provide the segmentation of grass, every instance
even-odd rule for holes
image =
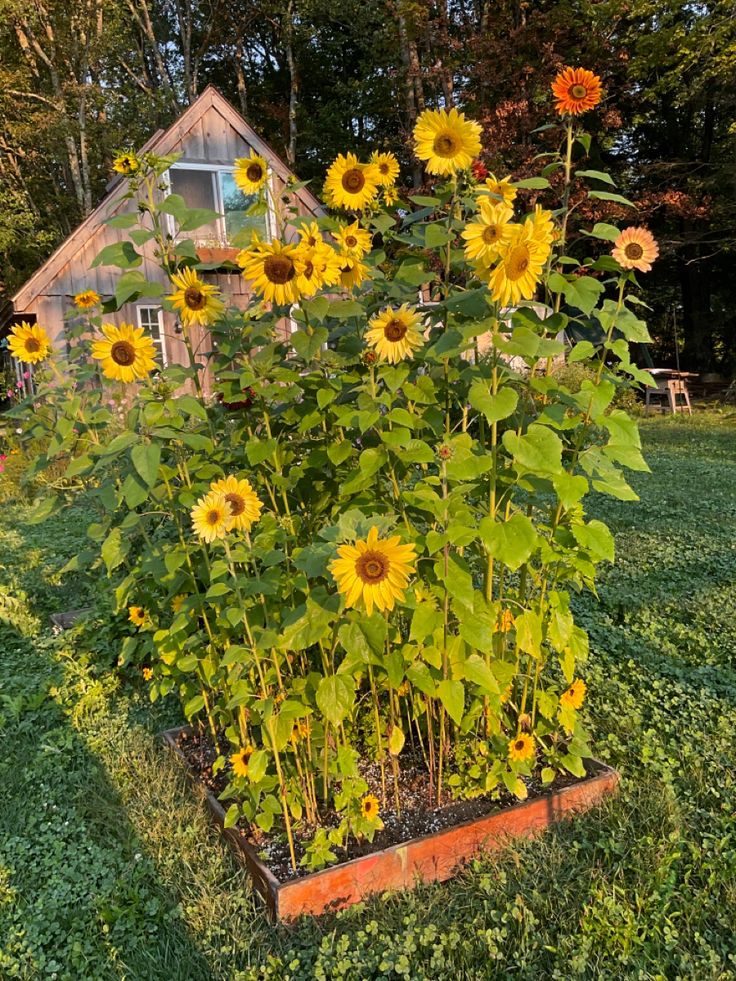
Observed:
[[[6,509],[0,544],[0,978],[121,979],[176,981],[283,979],[457,978],[462,979],[736,979],[736,849],[736,499],[733,494],[735,425],[711,416],[695,420],[647,420],[642,427],[653,474],[634,475],[643,502],[634,506],[598,497],[591,508],[616,531],[618,561],[601,582],[600,599],[578,597],[577,613],[591,633],[594,654],[585,672],[590,688],[589,716],[599,755],[623,771],[621,793],[600,810],[488,861],[476,863],[452,883],[375,900],[340,914],[277,931],[268,925],[247,884],[174,765],[156,744],[155,733],[177,718],[175,704],[151,707],[138,687],[105,671],[116,630],[104,622],[54,638],[46,625],[49,612],[83,605],[94,593],[92,585],[56,576],[56,570],[81,546],[85,515],[78,511],[51,525],[27,526],[22,509]]]

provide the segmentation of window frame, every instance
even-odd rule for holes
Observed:
[[[226,247],[231,247],[227,234],[227,228],[221,182],[219,178],[220,173],[234,174],[236,168],[232,165],[203,163],[181,160],[172,164],[164,176],[167,189],[167,193],[172,193],[172,182],[170,176],[170,170],[186,170],[204,172],[209,172],[211,176],[214,205],[214,210],[218,212],[217,225],[219,241]],[[273,172],[270,165],[267,169],[266,191],[267,197],[267,208],[265,216],[265,226],[266,236],[269,240],[274,237],[275,219],[273,204],[272,183]],[[174,224],[173,217],[168,216],[169,233],[174,235]],[[191,236],[196,241],[196,228]]]
[[[170,362],[164,330],[163,307],[152,304],[137,303],[136,306],[136,316],[137,326],[145,331],[150,336],[156,348],[160,351],[162,368],[166,368]],[[145,310],[157,312],[158,324],[158,332],[159,334],[158,341],[150,332],[151,323],[143,323],[142,312]]]

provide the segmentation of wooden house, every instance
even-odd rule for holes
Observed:
[[[287,166],[215,88],[210,85],[170,128],[156,132],[140,151],[160,155],[181,154],[164,176],[170,191],[181,195],[189,207],[216,210],[221,216],[210,224],[185,234],[195,241],[201,261],[210,263],[225,258],[233,259],[238,252],[228,246],[234,233],[251,228],[267,239],[277,234],[273,203],[278,201],[291,174]],[[124,187],[122,177],[109,182],[105,198],[14,295],[3,333],[20,320],[43,325],[57,349],[65,349],[65,315],[73,306],[74,295],[90,288],[104,297],[112,295],[121,272],[117,267],[99,266],[92,269],[91,264],[103,247],[126,239],[127,231],[105,224],[106,220],[131,207],[130,200],[120,200]],[[118,312],[105,316],[108,323],[126,322],[143,327],[152,335],[163,363],[187,363],[186,352],[175,315],[150,299],[141,298],[123,305]],[[233,177],[234,159],[248,155],[252,149],[268,162],[270,211],[258,217],[244,213],[252,202],[236,187]],[[217,286],[231,304],[244,308],[249,300],[249,285],[238,272],[215,268],[203,277]],[[300,215],[321,214],[321,203],[304,187],[293,192],[293,200]],[[152,254],[152,243],[143,246],[144,260],[140,270],[150,281],[168,282]],[[195,348],[204,340],[201,329],[192,336]]]

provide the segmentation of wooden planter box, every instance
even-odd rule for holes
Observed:
[[[198,246],[196,250],[200,262],[205,263],[212,264],[216,263],[221,265],[227,262],[235,263],[237,256],[241,250],[236,248],[204,246]]]
[[[619,772],[596,760],[589,760],[594,774],[575,784],[430,834],[282,883],[271,873],[243,832],[235,828],[223,829],[225,810],[215,796],[195,780],[204,793],[208,809],[235,850],[237,857],[250,873],[255,888],[263,899],[273,919],[288,922],[302,914],[316,915],[351,905],[373,894],[391,890],[412,888],[418,880],[423,882],[444,881],[452,877],[460,866],[482,853],[501,849],[514,838],[535,836],[554,822],[589,809],[614,791],[619,781]],[[189,727],[180,727],[163,733],[164,742],[186,764],[186,758],[177,745],[177,736]]]

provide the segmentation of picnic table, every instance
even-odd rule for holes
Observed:
[[[670,410],[674,414],[678,412],[686,412],[692,416],[692,411],[688,388],[688,379],[695,379],[700,376],[696,373],[668,368],[655,368],[648,369],[657,384],[655,388],[647,387],[645,394],[645,411],[648,415],[650,405],[657,404],[662,411]]]

